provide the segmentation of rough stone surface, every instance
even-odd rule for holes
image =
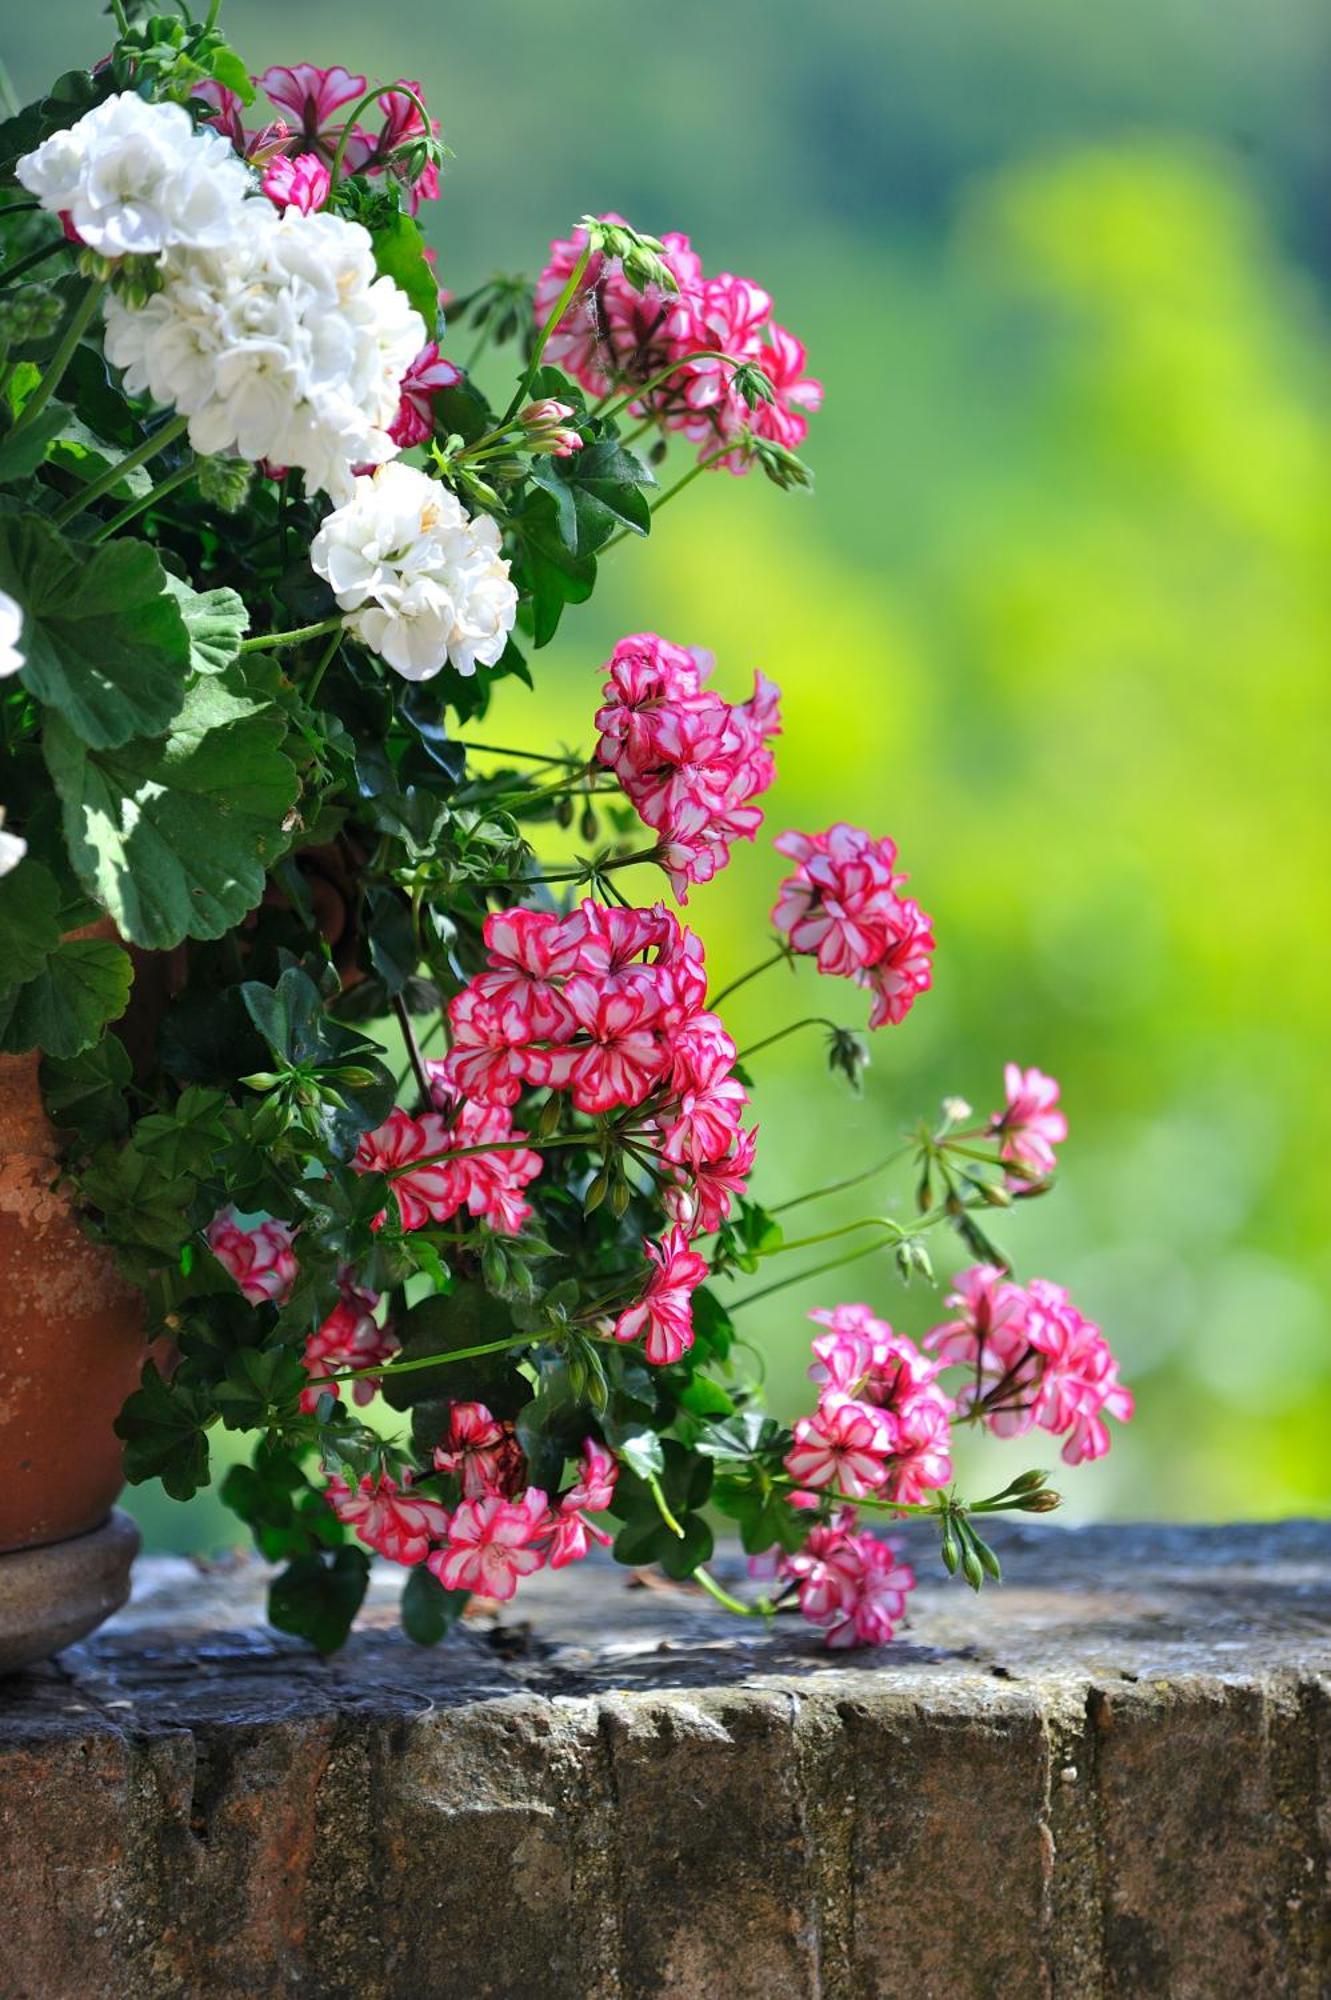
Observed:
[[[0,1995],[5,2000],[182,2000],[297,1995],[334,2000],[832,2000],[1110,2000],[1324,2000],[1331,1980],[1331,1525],[1062,1531],[1041,1522],[994,1535],[1012,1581],[978,1599],[942,1578],[921,1585],[908,1633],[880,1654],[829,1656],[797,1621],[740,1625],[693,1591],[632,1587],[608,1565],[534,1580],[503,1622],[478,1620],[430,1653],[393,1631],[391,1579],[375,1580],[368,1627],[328,1663],[262,1626],[262,1568],[204,1572],[172,1558],[141,1564],[134,1603],[93,1639],[0,1686]]]

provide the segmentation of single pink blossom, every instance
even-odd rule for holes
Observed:
[[[550,1567],[558,1568],[585,1557],[592,1541],[607,1547],[613,1538],[608,1531],[588,1518],[590,1513],[604,1511],[612,1502],[618,1475],[618,1466],[612,1454],[594,1438],[584,1440],[580,1476],[572,1488],[561,1496],[554,1521],[549,1556]]]
[[[437,342],[431,340],[413,360],[401,380],[399,409],[389,429],[389,435],[400,448],[407,449],[425,442],[434,434],[433,398],[445,389],[457,386],[464,379],[462,368],[441,356]]]
[[[1003,1070],[1007,1108],[991,1118],[991,1129],[1000,1139],[1000,1158],[1038,1178],[1052,1174],[1056,1167],[1054,1147],[1067,1138],[1067,1119],[1058,1106],[1060,1087],[1056,1080],[1033,1067],[1023,1071],[1016,1063],[1008,1063]]]
[[[824,1393],[814,1414],[797,1419],[793,1427],[794,1443],[784,1462],[789,1475],[801,1486],[816,1490],[831,1489],[853,1499],[883,1487],[888,1476],[886,1461],[894,1446],[897,1425],[887,1412],[835,1390]]]
[[[294,1231],[288,1224],[276,1218],[262,1217],[252,1223],[243,1223],[235,1207],[228,1204],[216,1214],[204,1233],[209,1248],[251,1304],[283,1303],[295,1282],[299,1267],[292,1247]]]
[[[512,1498],[526,1486],[526,1464],[512,1424],[495,1418],[485,1404],[477,1402],[456,1402],[450,1405],[447,1429],[441,1442],[433,1452],[434,1468],[458,1478],[464,1499],[475,1500],[496,1496]]]
[[[614,1337],[626,1343],[643,1337],[645,1358],[651,1365],[666,1365],[677,1361],[693,1344],[692,1294],[708,1275],[707,1260],[691,1250],[683,1231],[677,1225],[668,1230],[658,1243],[644,1242],[644,1252],[653,1270],[641,1299],[621,1313],[614,1323]]]
[[[313,152],[294,156],[279,154],[271,159],[264,171],[261,184],[263,193],[280,209],[292,207],[305,214],[313,213],[323,208],[327,202],[331,186],[329,167]]]
[[[551,1527],[546,1494],[533,1486],[517,1501],[496,1496],[461,1502],[449,1524],[447,1546],[429,1556],[428,1567],[445,1589],[470,1591],[501,1603],[513,1598],[520,1578],[542,1567]]]
[[[301,1393],[300,1406],[305,1413],[314,1412],[323,1393],[340,1398],[340,1384],[326,1379],[340,1369],[358,1370],[386,1363],[401,1345],[391,1325],[380,1326],[374,1317],[379,1295],[356,1284],[349,1275],[340,1280],[341,1297],[337,1306],[306,1339],[302,1358],[310,1383]],[[353,1383],[353,1400],[361,1405],[371,1402],[379,1389],[378,1379],[369,1377]]]
[[[385,1473],[376,1480],[364,1474],[353,1493],[339,1474],[329,1478],[325,1496],[340,1521],[352,1527],[362,1543],[397,1563],[412,1567],[426,1560],[433,1542],[441,1540],[450,1531],[449,1513],[439,1502],[415,1497],[410,1491],[410,1473],[404,1473],[401,1485]]]
[[[455,1165],[447,1156],[453,1146],[443,1117],[431,1111],[413,1119],[402,1107],[394,1107],[385,1123],[360,1137],[352,1163],[358,1173],[378,1172],[389,1176],[403,1230],[410,1231],[451,1218],[463,1198]],[[373,1225],[381,1228],[385,1216],[382,1211]]]

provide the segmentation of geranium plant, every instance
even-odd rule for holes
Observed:
[[[333,1647],[361,1603],[372,1549],[405,1566],[407,1630],[437,1638],[471,1594],[506,1601],[526,1574],[608,1544],[753,1616],[796,1604],[838,1644],[889,1639],[914,1579],[879,1526],[913,1513],[937,1524],[943,1561],[976,1586],[998,1567],[976,1524],[990,1512],[1055,1506],[1041,1472],[972,1503],[953,1484],[954,1438],[967,1426],[1058,1435],[1069,1463],[1100,1454],[1131,1405],[1102,1336],[1054,1283],[1019,1283],[987,1231],[996,1213],[1047,1189],[1065,1127],[1051,1079],[1010,1067],[1002,1110],[976,1119],[959,1101],[838,1186],[865,1188],[865,1216],[824,1231],[791,1220],[832,1188],[764,1209],[754,1192],[749,1062],[795,1029],[824,1032],[831,1069],[855,1087],[869,1047],[860,1028],[802,1016],[737,1052],[699,940],[674,912],[760,830],[780,726],[778,690],[660,634],[624,637],[598,676],[582,750],[509,750],[456,732],[483,719],[498,680],[528,677],[566,609],[590,597],[603,559],[649,536],[656,513],[701,474],[809,484],[799,451],[822,391],[758,283],[707,271],[686,236],[647,237],[616,216],[583,218],[535,281],[441,293],[415,214],[438,195],[443,147],[418,85],[296,63],[252,78],[217,27],[115,1],[115,47],[1,127],[0,648],[5,739],[0,1048],[43,1051],[42,1085],[87,1222],[139,1288],[155,1359],[119,1419],[128,1473],[184,1500],[206,1482],[217,1427],[258,1439],[221,1490],[283,1570],[271,1591],[274,1622]],[[843,825],[774,841],[771,966],[864,989],[870,1033],[895,1031],[930,985],[936,939],[884,836]],[[794,1252],[796,1281],[881,1246],[909,1282],[933,1283],[929,1239],[952,1230],[972,1257],[921,1348],[854,1303],[815,1313],[812,1410],[789,1429],[762,1412],[736,1340],[736,1316],[794,1280],[750,1278]],[[765,1580],[736,1595],[708,1570],[716,1522],[731,1521]],[[115,1027],[149,963],[166,998],[136,1065]],[[512,393],[494,405],[476,380],[508,351]],[[893,1168],[908,1173],[914,1208],[890,1198]]]

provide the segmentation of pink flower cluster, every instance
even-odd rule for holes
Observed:
[[[385,1364],[398,1350],[401,1343],[390,1325],[380,1326],[374,1317],[379,1295],[356,1284],[349,1273],[340,1279],[340,1303],[306,1339],[302,1358],[310,1382],[299,1398],[302,1412],[313,1413],[323,1392],[340,1399],[340,1384],[327,1378],[344,1369],[359,1370]],[[380,1387],[377,1378],[367,1377],[353,1384],[353,1399],[359,1406],[371,1402]]]
[[[766,741],[780,732],[779,690],[759,673],[751,700],[732,705],[703,685],[712,665],[710,657],[647,632],[619,640],[607,665],[603,705],[596,714],[598,761],[614,773],[644,822],[660,835],[660,858],[682,903],[691,884],[709,881],[728,861],[733,840],[753,837],[764,816],[751,801],[771,786],[776,766]]]
[[[822,972],[851,979],[873,994],[870,1028],[900,1022],[932,980],[931,959],[935,943],[930,920],[915,902],[899,894],[906,878],[895,873],[896,843],[840,822],[821,834],[785,833],[775,840],[777,850],[798,862],[795,872],[783,881],[771,919],[787,935],[793,952],[814,955]]]
[[[997,1266],[981,1265],[961,1272],[945,1303],[959,1315],[926,1334],[924,1345],[939,1356],[940,1364],[964,1366],[973,1378],[957,1397],[958,1408],[978,1415],[997,1436],[1022,1435],[1036,1427],[1065,1438],[1061,1457],[1072,1465],[1104,1456],[1111,1441],[1104,1417],[1128,1421],[1135,1407],[1131,1392],[1119,1381],[1117,1363],[1099,1327],[1079,1313],[1064,1288],[1041,1278],[1019,1286]]]
[[[778,1579],[797,1581],[800,1610],[807,1619],[824,1629],[827,1645],[836,1648],[887,1644],[894,1636],[916,1577],[910,1566],[898,1560],[899,1544],[856,1529],[856,1510],[844,1507],[827,1523],[815,1526],[799,1553],[779,1556],[774,1569]]]
[[[367,79],[338,66],[325,69],[305,64],[271,67],[255,80],[273,103],[292,115],[295,127],[281,118],[252,133],[243,124],[244,104],[237,93],[209,79],[197,85],[192,94],[213,107],[208,119],[246,159],[265,167],[264,190],[283,207],[293,200],[300,206],[321,187],[316,168],[323,170],[322,192],[308,206],[321,208],[328,195],[326,163],[332,162],[345,127],[336,114],[367,95]],[[438,167],[430,161],[418,175],[411,173],[410,158],[413,143],[426,136],[426,127],[408,90],[421,98],[420,84],[400,78],[397,85],[376,102],[381,124],[377,134],[358,124],[352,128],[343,152],[342,171],[347,174],[392,175],[404,182],[413,214],[424,200],[438,198]],[[269,171],[280,155],[290,155],[298,171],[289,184],[280,177],[269,187]],[[298,186],[300,194],[279,195],[283,186]],[[437,121],[430,120],[430,133],[438,133]]]
[[[234,1206],[227,1205],[216,1214],[204,1233],[208,1247],[251,1304],[284,1303],[299,1272],[293,1248],[293,1231],[288,1224],[276,1218],[261,1217],[251,1223],[243,1222]]]
[[[916,1504],[927,1490],[945,1486],[952,1476],[950,1426],[953,1404],[935,1383],[941,1364],[930,1362],[910,1340],[861,1305],[845,1305],[810,1315],[831,1330],[814,1341],[810,1377],[820,1386],[816,1413],[797,1420],[793,1428],[794,1443],[785,1460],[786,1469],[801,1488],[814,1492],[828,1491],[852,1499],[874,1496],[903,1504]]]
[[[525,1469],[510,1428],[497,1422],[483,1404],[458,1404],[451,1410],[448,1434],[434,1456],[436,1468],[458,1477],[464,1497],[455,1508],[413,1494],[408,1473],[400,1484],[387,1475],[363,1478],[354,1494],[338,1475],[329,1479],[326,1497],[340,1520],[353,1527],[362,1542],[392,1560],[409,1566],[425,1562],[445,1589],[469,1591],[500,1602],[511,1599],[521,1578],[546,1565],[557,1569],[586,1556],[592,1540],[605,1545],[612,1537],[589,1515],[605,1511],[612,1499],[619,1470],[610,1452],[595,1439],[584,1440],[578,1479],[553,1505],[544,1490],[520,1484]]]
[[[1058,1082],[1035,1067],[1023,1071],[1018,1064],[1008,1062],[1004,1071],[1006,1110],[993,1114],[989,1130],[1000,1139],[1000,1157],[1016,1170],[1009,1178],[1019,1183],[1033,1176],[1040,1179],[1053,1173],[1056,1165],[1054,1147],[1066,1139],[1068,1130],[1066,1115],[1058,1108],[1060,1089]]]
[[[444,1079],[445,1062],[429,1064],[436,1109],[416,1118],[396,1106],[383,1125],[361,1136],[351,1165],[358,1171],[389,1174],[404,1232],[447,1221],[463,1207],[502,1234],[516,1234],[532,1211],[521,1190],[542,1171],[540,1154],[520,1144],[527,1134],[514,1129],[510,1110],[497,1104],[453,1098]],[[381,1228],[386,1217],[382,1210],[372,1226]]]
[[[483,928],[488,964],[449,1005],[454,1045],[436,1073],[472,1107],[510,1108],[529,1086],[568,1092],[575,1110],[594,1116],[625,1108],[642,1110],[639,1139],[656,1149],[667,1177],[665,1202],[675,1224],[659,1244],[643,1246],[653,1268],[645,1296],[616,1322],[620,1339],[643,1338],[651,1362],[673,1362],[692,1343],[690,1296],[707,1272],[704,1260],[688,1249],[689,1236],[717,1228],[742,1190],[753,1161],[755,1135],[741,1128],[747,1095],[734,1074],[736,1047],[717,1017],[705,1010],[706,980],[701,943],[661,904],[649,909],[605,907],[587,898],[568,918],[521,907],[490,914]]]
[[[773,321],[771,297],[752,281],[727,273],[708,279],[686,236],[673,232],[663,237],[664,261],[679,288],[675,295],[650,287],[641,293],[629,282],[617,260],[594,253],[579,291],[547,344],[546,358],[577,380],[591,398],[602,398],[617,388],[642,387],[664,373],[667,378],[629,405],[635,417],[649,417],[701,444],[706,457],[731,444],[720,462],[738,474],[748,470],[753,458],[743,442],[747,430],[794,450],[805,440],[809,413],[821,407],[823,385],[806,374],[806,351],[796,337]],[[537,323],[544,325],[569,280],[588,241],[581,227],[570,238],[555,241],[534,293]],[[736,386],[734,362],[760,366],[775,388],[775,401],[747,400]],[[600,219],[621,224],[623,217],[608,215]]]

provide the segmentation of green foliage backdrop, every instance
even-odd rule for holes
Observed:
[[[723,687],[737,693],[759,665],[785,688],[787,729],[771,826],[855,818],[897,837],[940,938],[936,990],[900,1030],[879,1035],[865,1099],[834,1122],[814,1051],[799,1038],[764,1056],[757,1095],[772,1199],[884,1149],[884,1135],[949,1089],[990,1106],[1005,1057],[1060,1075],[1073,1131],[1058,1197],[1018,1216],[1008,1235],[1026,1270],[1058,1276],[1105,1326],[1139,1395],[1139,1421],[1075,1484],[1082,1512],[1196,1517],[1318,1510],[1331,1498],[1328,1180],[1331,858],[1327,798],[1331,641],[1331,336],[1325,295],[1331,215],[1330,24],[1315,0],[1131,1],[1099,12],[1043,0],[865,0],[567,4],[226,0],[231,37],[256,64],[314,59],[420,78],[457,156],[430,224],[444,281],[464,290],[490,267],[536,269],[547,240],[587,208],[618,207],[642,227],[688,229],[711,266],[753,272],[806,340],[829,397],[810,442],[819,496],[796,504],[754,481],[741,497],[700,483],[541,659],[537,693],[505,689],[489,733],[524,742],[549,729],[586,744],[601,657],[617,633],[646,626],[716,650]],[[756,958],[778,870],[762,844],[693,901],[721,981]],[[21,97],[56,67],[100,53],[100,25],[87,0],[49,0],[6,18],[0,45]],[[815,1288],[752,1316],[779,1409],[796,1408]],[[884,1257],[837,1275],[837,1288],[918,1329],[927,1301],[901,1293]],[[189,1514],[140,1497],[152,1532],[183,1547],[223,1532],[221,1511]]]

